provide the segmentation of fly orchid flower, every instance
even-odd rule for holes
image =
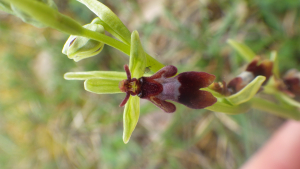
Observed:
[[[226,96],[228,96],[236,93],[243,89],[246,86],[258,76],[265,76],[265,81],[261,85],[265,85],[272,74],[273,64],[273,62],[269,60],[263,60],[262,62],[260,57],[255,57],[248,65],[245,71],[230,81],[227,85],[224,81],[221,83],[215,83],[209,87],[216,91]]]
[[[203,72],[184,72],[176,75],[177,71],[176,67],[171,65],[163,67],[163,68],[153,75],[149,77],[142,77],[138,79],[134,78],[131,79],[131,74],[127,65],[125,65],[124,68],[127,75],[127,79],[123,80],[119,83],[119,87],[122,92],[126,92],[125,99],[121,102],[120,107],[124,106],[129,98],[130,95],[134,96],[136,95],[143,99],[147,99],[155,105],[160,108],[164,111],[168,113],[172,113],[176,111],[176,108],[174,104],[166,101],[167,100],[175,101],[193,109],[201,109],[212,105],[218,101],[210,92],[198,90],[201,88],[208,87],[214,80],[216,76]]]

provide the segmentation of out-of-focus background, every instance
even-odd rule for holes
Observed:
[[[76,63],[60,52],[68,36],[50,28],[40,29],[25,23],[13,16],[0,11],[0,168],[50,168],[59,168],[144,169],[166,168],[179,169],[185,168],[224,169],[238,168],[254,153],[285,120],[261,111],[251,110],[245,114],[230,116],[220,113],[204,110],[193,110],[177,104],[177,111],[173,114],[166,114],[149,102],[142,100],[140,119],[129,143],[125,145],[122,140],[122,116],[123,108],[117,107],[126,94],[98,95],[84,91],[83,81],[68,81],[63,79],[64,73],[72,71],[115,70],[122,71],[124,64],[128,64],[128,57],[107,45],[102,52],[96,56]],[[280,69],[283,75],[289,68],[300,68],[300,1],[294,0],[173,0],[113,0],[100,0],[114,11],[131,31],[138,30],[145,50],[164,64],[177,66],[180,71],[204,71],[216,75],[218,81],[223,80],[228,81],[243,71],[243,65],[248,64],[225,42],[229,38],[245,43],[264,58],[268,58],[271,50],[277,50],[279,55]],[[76,0],[56,0],[59,11],[75,19],[83,24],[89,23],[96,16]]]

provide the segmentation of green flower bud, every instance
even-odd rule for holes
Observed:
[[[73,59],[77,62],[83,59],[94,56],[101,52],[103,48],[104,44],[98,41],[79,36],[75,36],[71,35],[66,42],[63,48],[62,53],[67,55],[69,57],[67,58]],[[93,22],[90,24],[84,25],[83,27],[93,31],[94,31],[105,34],[104,33],[105,30],[104,30],[103,26],[99,24],[94,24]]]
[[[11,3],[11,10],[12,10],[14,15],[18,17],[24,22],[28,23],[32,25],[40,28],[42,27],[46,27],[47,26],[42,23],[36,20],[30,16],[25,13],[24,12],[13,5]],[[35,0],[41,2],[54,9],[57,10],[57,7],[53,0]]]

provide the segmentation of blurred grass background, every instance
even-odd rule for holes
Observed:
[[[205,110],[193,110],[177,104],[177,112],[173,114],[164,113],[149,102],[142,101],[140,120],[128,144],[122,142],[122,116],[123,108],[118,107],[125,94],[109,95],[95,95],[84,90],[82,81],[68,81],[63,79],[63,73],[73,71],[112,70],[122,71],[123,65],[128,63],[128,57],[107,45],[99,55],[76,63],[60,53],[68,36],[50,28],[40,29],[24,23],[16,17],[0,12],[0,168],[50,168],[71,168],[132,169],[179,168],[230,169],[239,167],[260,147],[284,120],[264,112],[252,110],[245,114],[230,116]],[[205,71],[216,75],[218,80],[228,81],[243,70],[244,60],[225,42],[229,38],[245,43],[261,56],[268,58],[271,50],[277,50],[279,55],[280,69],[282,74],[292,67],[300,70],[300,1],[292,0],[187,0],[174,1],[170,0],[126,0],[100,0],[114,11],[131,31],[138,30],[145,50],[164,64],[177,66],[180,71]],[[60,11],[84,24],[88,23],[96,16],[84,6],[74,0],[56,0]]]

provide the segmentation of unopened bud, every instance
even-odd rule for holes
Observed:
[[[77,62],[83,59],[94,56],[101,52],[103,48],[104,44],[98,41],[84,37],[79,36],[75,36],[71,35],[66,42],[63,48],[62,53],[67,55],[69,57],[67,58],[73,59]],[[90,24],[84,25],[83,27],[90,30],[101,33],[104,33],[104,29],[102,25],[98,24],[94,24],[93,22]]]

